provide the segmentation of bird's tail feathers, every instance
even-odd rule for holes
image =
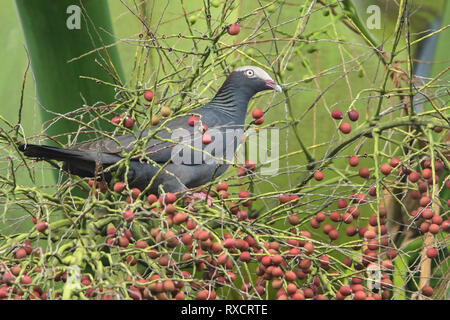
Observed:
[[[64,161],[70,158],[74,158],[82,156],[82,152],[74,150],[70,150],[62,148],[54,147],[50,146],[29,144],[25,145],[26,144],[22,144],[18,146],[19,150],[23,152],[25,156],[34,158],[47,159],[51,159],[60,161]]]

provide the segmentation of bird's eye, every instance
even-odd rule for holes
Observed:
[[[246,75],[249,77],[253,77],[254,75],[254,71],[249,69],[250,70],[246,70]]]

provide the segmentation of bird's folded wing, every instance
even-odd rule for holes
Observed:
[[[169,122],[162,128],[158,126],[153,128],[153,130],[148,129],[148,128],[141,132],[136,132],[135,135],[131,134],[128,134],[116,137],[115,140],[107,138],[93,141],[77,145],[70,148],[72,150],[92,152],[98,152],[121,155],[123,152],[127,153],[132,151],[134,149],[136,142],[136,138],[141,141],[147,141],[146,145],[143,149],[146,156],[153,161],[160,163],[164,163],[170,161],[173,147],[177,145],[182,139],[179,134],[177,139],[174,141],[172,134],[178,130],[182,129],[188,135],[192,136],[194,129],[188,125],[187,121],[188,117],[184,116],[172,120]],[[134,158],[142,158],[143,154],[141,153],[132,157]],[[154,135],[151,137],[148,135]]]

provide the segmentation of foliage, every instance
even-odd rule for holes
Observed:
[[[380,298],[409,299],[430,297],[428,284],[435,288],[433,298],[448,298],[448,192],[449,187],[447,77],[448,66],[438,60],[432,67],[439,70],[428,78],[413,77],[413,55],[415,47],[428,38],[418,31],[411,33],[410,8],[407,1],[400,1],[393,22],[385,21],[386,34],[381,39],[365,27],[365,18],[350,1],[233,1],[205,0],[203,4],[180,0],[157,8],[156,2],[121,3],[139,24],[140,33],[118,40],[118,45],[129,45],[135,52],[124,79],[111,72],[112,79],[105,79],[80,70],[80,78],[115,93],[113,100],[105,101],[100,97],[52,118],[52,123],[70,122],[75,129],[69,129],[71,144],[81,132],[102,138],[133,131],[118,123],[111,132],[98,123],[125,116],[134,119],[134,129],[142,129],[178,116],[208,101],[234,66],[257,65],[271,73],[284,90],[282,94],[264,93],[252,100],[249,109],[264,109],[264,123],[256,126],[249,113],[247,129],[279,128],[280,169],[270,178],[261,174],[262,164],[255,159],[243,166],[237,163],[220,178],[193,192],[197,201],[178,195],[175,202],[165,200],[173,195],[163,194],[158,198],[136,190],[114,190],[114,180],[109,186],[100,180],[86,180],[73,176],[52,186],[56,191],[16,181],[16,177],[25,175],[34,182],[37,176],[60,164],[42,165],[22,156],[15,145],[26,138],[13,119],[2,118],[0,145],[10,156],[0,179],[4,226],[0,238],[2,283],[0,297],[55,299],[163,299],[176,298],[199,299],[215,298],[270,299],[346,299]],[[70,64],[91,58],[104,47],[99,44],[99,50],[72,57]],[[226,31],[233,22],[241,26],[240,35],[232,36]],[[149,102],[142,97],[145,90],[152,90],[156,96]],[[332,110],[342,110],[344,119],[332,119]],[[113,70],[117,65],[105,55],[103,63]],[[358,155],[359,165],[349,165],[349,156]],[[357,122],[348,120],[351,109],[359,115]],[[170,107],[170,117],[161,116],[162,107]],[[350,124],[351,132],[344,134],[342,123]],[[435,33],[443,35],[449,25],[444,25]],[[45,143],[44,132],[35,140]],[[141,150],[139,144],[127,159]],[[89,193],[87,197],[80,196],[79,189]],[[418,111],[414,106],[421,104],[426,108]],[[369,169],[368,177],[359,169]]]

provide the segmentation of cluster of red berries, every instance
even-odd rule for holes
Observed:
[[[351,127],[350,123],[346,122],[341,122],[339,129],[342,133],[347,134],[351,132]],[[339,109],[336,109],[332,110],[331,115],[333,119],[340,120],[344,118],[342,111],[338,110]],[[355,110],[349,110],[347,114],[350,120],[353,121],[357,121],[359,118],[359,113]]]
[[[254,123],[258,125],[262,124],[264,121],[264,113],[261,109],[257,108],[256,108],[252,110],[252,116],[254,120]]]
[[[120,115],[122,116],[116,116],[112,118],[111,122],[117,125],[122,125],[126,128],[130,129],[133,128],[134,124],[134,120],[130,117],[125,115]]]

